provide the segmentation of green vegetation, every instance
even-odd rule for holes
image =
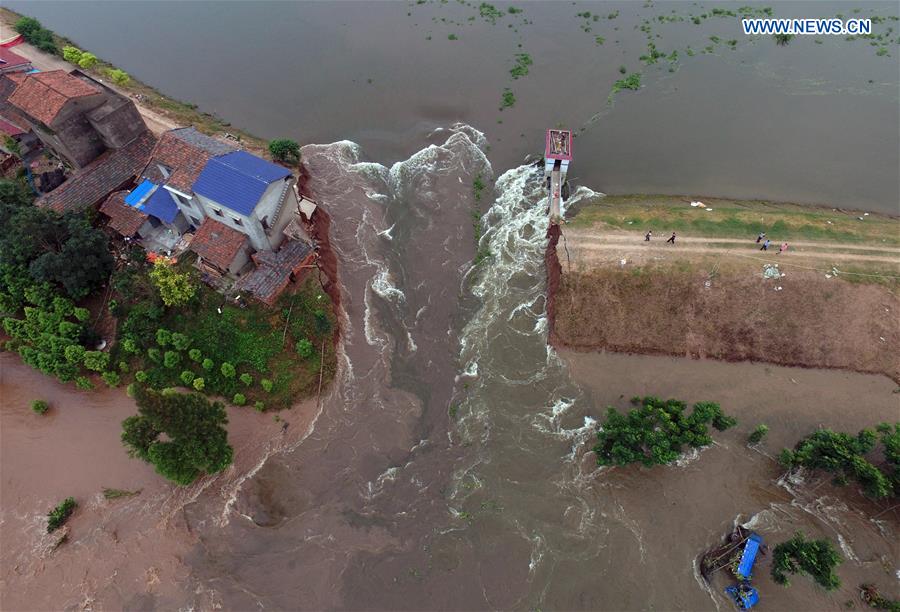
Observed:
[[[627,465],[638,462],[646,466],[670,464],[677,459],[685,447],[698,448],[713,443],[708,424],[721,431],[736,425],[736,419],[724,414],[718,404],[710,402],[699,402],[693,405],[692,413],[686,414],[687,403],[674,399],[664,400],[649,396],[644,398],[634,397],[631,402],[639,407],[631,410],[626,414],[621,414],[612,407],[608,408],[606,420],[598,434],[598,444],[594,447],[599,465]]]
[[[103,494],[104,498],[110,500],[131,497],[135,496],[141,493],[140,489],[134,491],[114,488],[103,488]]]
[[[157,258],[154,263],[149,275],[157,289],[163,302],[167,306],[182,306],[188,304],[196,295],[198,283],[195,273],[186,271],[182,272],[177,270],[169,261],[163,258]]]
[[[448,35],[448,40],[454,41],[458,40],[458,36],[456,34],[452,34],[452,33]]]
[[[823,540],[807,541],[802,533],[798,533],[791,539],[779,544],[774,548],[771,573],[774,581],[784,586],[789,586],[789,574],[795,574],[801,572],[809,574],[816,582],[827,590],[834,590],[840,587],[840,581],[834,570],[842,561],[841,557],[829,540]]]
[[[123,70],[116,68],[105,68],[102,72],[116,84],[120,86],[128,85],[131,81],[130,76]]]
[[[620,91],[625,89],[637,91],[641,86],[641,72],[629,74],[626,78],[617,80],[614,84],[608,98],[608,103],[611,104],[614,96]]]
[[[873,451],[879,439],[875,431],[863,429],[855,436],[845,433],[838,433],[828,430],[820,430],[800,440],[793,450],[783,449],[779,457],[780,463],[788,468],[803,466],[809,469],[821,469],[833,474],[836,484],[846,484],[850,478],[861,484],[866,495],[876,499],[881,499],[900,493],[900,423],[893,426],[885,423],[877,427],[884,450],[886,464],[884,472],[867,460],[865,455]]]
[[[476,251],[473,266],[478,266],[491,255],[490,249],[487,245],[481,246],[481,240],[483,233],[482,217],[479,207],[486,186],[484,182],[481,174],[477,174],[473,181],[474,206],[472,211],[473,227],[473,234]]]
[[[873,584],[862,584],[860,587],[860,596],[864,602],[872,608],[882,610],[888,610],[891,612],[900,612],[900,601],[889,599],[881,595],[878,588]]]
[[[509,108],[515,105],[516,99],[514,94],[511,89],[505,88],[502,94],[501,99],[501,104],[500,109],[501,111],[506,108]]]
[[[496,24],[497,19],[502,18],[504,13],[493,5],[486,2],[482,2],[479,7],[479,13],[481,17],[493,25]]]
[[[34,400],[31,404],[31,410],[35,413],[41,415],[45,414],[50,408],[49,403],[44,400]]]
[[[533,61],[530,55],[526,53],[520,53],[515,55],[515,66],[509,71],[513,79],[517,79],[528,74],[529,72],[529,66],[532,66]]]
[[[59,52],[53,33],[42,26],[38,20],[30,17],[21,17],[14,25],[14,29],[28,42],[43,51],[53,54],[58,54]]]
[[[769,430],[768,426],[764,424],[759,424],[754,430],[748,437],[748,444],[754,445],[760,443],[767,434]]]
[[[595,43],[598,45],[603,45],[605,41],[605,38],[601,36],[596,36],[595,39]]]
[[[177,484],[185,486],[191,484],[203,473],[214,474],[222,471],[232,463],[234,449],[228,444],[226,428],[227,418],[224,406],[218,402],[211,402],[199,394],[193,393],[184,394],[168,390],[161,392],[138,385],[134,388],[138,414],[123,421],[122,441],[131,456],[139,458],[153,465],[158,473]]]
[[[299,144],[296,141],[288,139],[276,139],[269,143],[268,148],[270,153],[275,160],[287,163],[298,164],[300,160],[301,156]]]
[[[789,44],[792,39],[794,38],[794,34],[788,34],[781,33],[773,35],[774,40],[775,40],[777,45],[781,46],[785,46]]]
[[[47,533],[51,533],[64,525],[74,512],[78,505],[74,498],[68,497],[60,503],[48,513]]]

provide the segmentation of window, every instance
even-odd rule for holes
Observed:
[[[237,226],[243,226],[243,223],[241,219],[236,217],[232,217],[233,221]]]
[[[157,164],[159,170],[164,178],[169,178],[170,174],[170,169],[162,164]]]
[[[195,227],[199,227],[201,225],[201,221],[195,217],[194,216],[190,216],[192,223]]]
[[[217,216],[222,217],[224,216],[222,211],[220,210],[222,209],[214,208],[213,207],[213,211]]]

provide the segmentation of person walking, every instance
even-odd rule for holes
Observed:
[[[762,251],[767,251],[769,246],[771,243],[772,242],[768,239],[767,238],[760,249]]]
[[[789,243],[785,242],[781,244],[781,245],[778,252],[780,254],[787,251],[788,249],[788,244]]]
[[[667,239],[666,243],[672,243],[674,246],[676,239],[676,233],[674,232],[672,232],[672,234],[668,240]]]
[[[645,235],[645,241],[648,242],[651,240],[652,234],[652,230],[648,230],[648,231]]]
[[[760,232],[756,240],[756,243],[760,243],[766,236],[765,232]]]

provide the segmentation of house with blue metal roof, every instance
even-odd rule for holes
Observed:
[[[288,169],[241,150],[210,158],[192,185],[192,191],[207,216],[246,235],[256,251],[275,250],[284,238],[284,230],[299,207],[294,185],[295,179]]]

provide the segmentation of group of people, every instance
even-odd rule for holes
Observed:
[[[761,232],[757,237],[756,241],[757,245],[761,243],[760,251],[768,251],[768,249],[771,244],[771,240],[767,237],[765,232]],[[787,251],[788,247],[788,242],[783,242],[779,248],[778,253],[779,254]]]
[[[761,244],[760,251],[768,251],[768,249],[771,244],[771,240],[767,237],[765,232],[761,232],[756,239],[756,243]],[[674,245],[676,241],[676,232],[673,231],[670,237],[666,240],[666,244],[670,243]],[[787,242],[783,242],[779,248],[778,254],[786,252],[789,246]],[[645,242],[650,242],[653,234],[649,229],[645,235]]]

